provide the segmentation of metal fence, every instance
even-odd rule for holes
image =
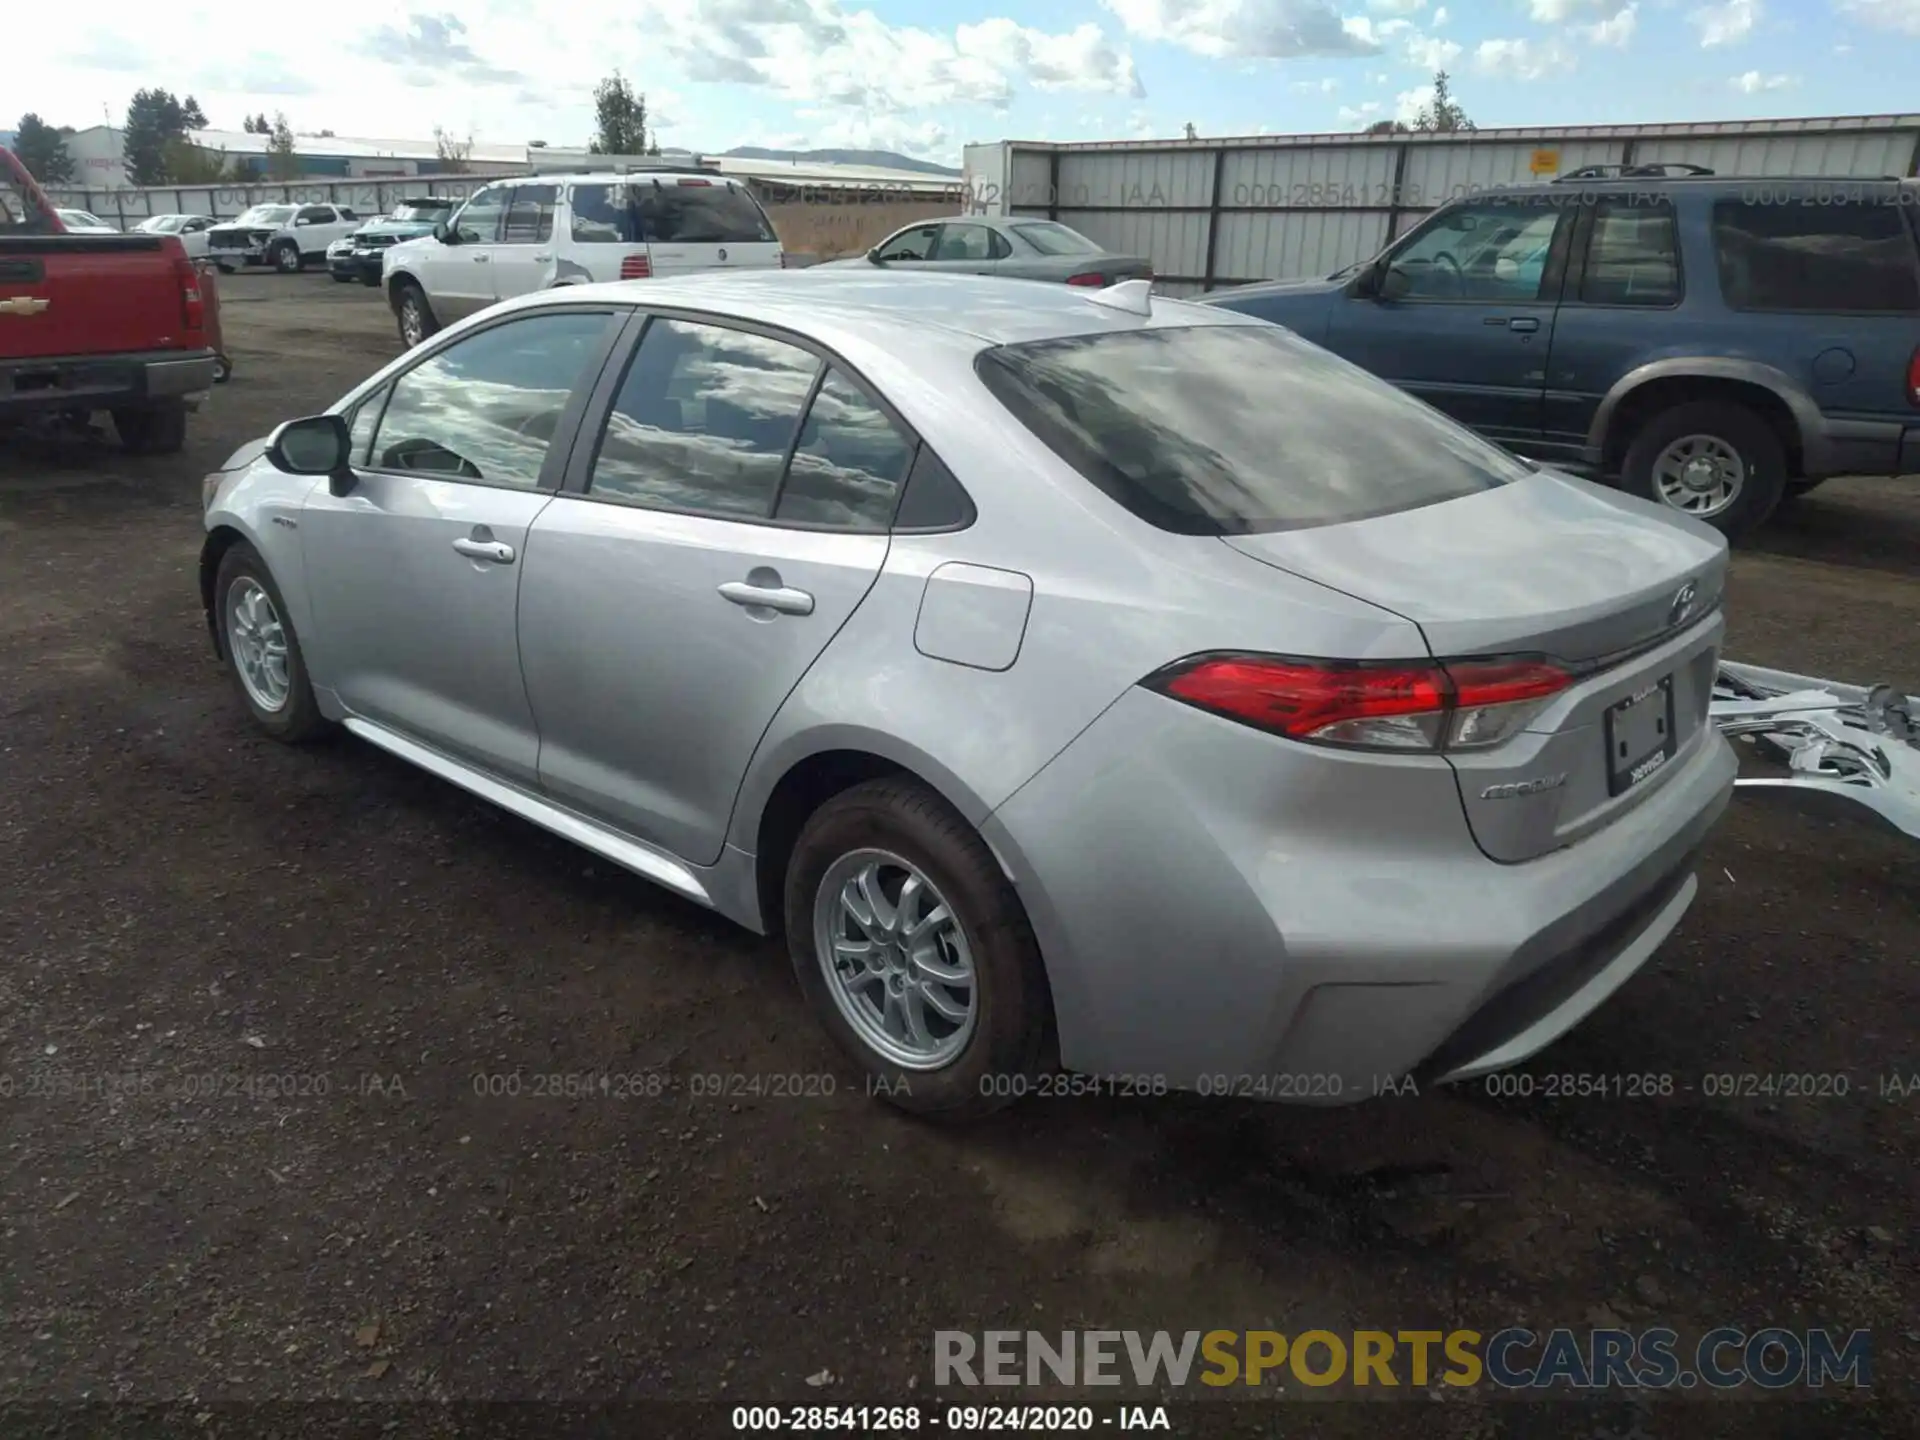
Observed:
[[[1056,145],[1011,141],[966,148],[965,200],[975,212],[1046,217],[1064,222],[1113,251],[1149,257],[1165,291],[1186,294],[1274,278],[1323,275],[1374,255],[1437,206],[1491,187],[1548,179],[1593,164],[1691,163],[1730,175],[1859,178],[1920,175],[1920,114],[1763,122],[1493,130],[1462,134],[1370,136],[1354,134]]]

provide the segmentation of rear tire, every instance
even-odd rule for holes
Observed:
[[[215,383],[225,383],[230,379],[232,372],[231,360],[224,353],[216,356],[214,376]]]
[[[350,282],[352,278],[351,276],[333,272],[330,277],[337,283],[345,284]]]
[[[320,712],[304,666],[304,658],[284,601],[265,562],[251,546],[243,541],[235,543],[221,558],[213,600],[221,654],[256,725],[270,737],[288,744],[307,743],[332,729]]]
[[[1621,486],[1630,493],[1693,516],[1718,529],[1732,541],[1745,537],[1765,522],[1778,506],[1786,488],[1787,457],[1778,435],[1761,415],[1739,403],[1710,400],[1683,403],[1652,415],[1632,438],[1622,465]]]
[[[215,262],[216,268],[221,274],[230,275],[235,273],[235,266],[229,263],[221,262]]]
[[[185,441],[187,417],[185,404],[177,400],[140,407],[130,407],[111,411],[115,428],[124,449],[133,454],[171,454],[182,450]]]
[[[424,293],[417,283],[409,279],[403,279],[395,282],[392,294],[392,302],[402,345],[410,349],[438,331],[440,326]]]
[[[979,834],[938,795],[912,780],[888,778],[853,787],[824,804],[804,825],[788,864],[783,908],[788,947],[801,989],[837,1045],[868,1075],[870,1090],[908,1112],[951,1119],[973,1118],[1000,1109],[1026,1091],[1026,1081],[1043,1069],[1051,1008],[1038,945],[1014,889]],[[889,924],[905,910],[905,922],[926,921],[917,939]],[[862,875],[882,894],[877,906],[859,900]],[[868,912],[869,924],[842,900],[851,892]],[[916,899],[902,905],[905,883],[917,882]],[[905,1027],[909,1010],[918,1017],[919,1037]],[[835,942],[867,954],[852,960]],[[969,975],[965,984],[935,977]],[[900,1031],[888,1039],[889,1015]]]

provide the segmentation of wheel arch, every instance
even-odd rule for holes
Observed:
[[[1638,428],[1650,417],[1677,404],[1714,399],[1743,405],[1759,414],[1777,434],[1788,456],[1790,475],[1805,473],[1809,438],[1821,434],[1822,416],[1813,398],[1784,372],[1756,361],[1715,356],[1662,359],[1637,368],[1618,380],[1602,400],[1588,433],[1588,452],[1598,458],[1603,474],[1616,474]]]

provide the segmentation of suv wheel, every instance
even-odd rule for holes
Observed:
[[[319,710],[305,670],[303,656],[284,601],[264,561],[248,543],[238,541],[222,557],[215,589],[216,616],[221,652],[231,668],[237,687],[260,729],[273,738],[292,744],[315,738],[330,728]]]
[[[282,273],[296,273],[303,268],[304,260],[298,244],[290,240],[283,240],[276,245],[273,258],[277,269]]]
[[[912,781],[885,779],[856,786],[828,802],[809,819],[796,844],[787,871],[784,912],[789,951],[801,988],[838,1045],[869,1074],[872,1091],[913,1112],[959,1119],[984,1114],[1007,1105],[1041,1067],[1049,1010],[1038,947],[1018,897],[980,836],[939,797]]]
[[[1766,419],[1744,405],[1723,401],[1692,401],[1653,415],[1633,438],[1623,462],[1621,480],[1623,489],[1711,524],[1733,539],[1752,532],[1775,511],[1785,490],[1787,461],[1784,447]]]
[[[435,333],[440,327],[423,292],[415,281],[404,279],[394,282],[393,303],[400,337],[404,346],[410,349]]]

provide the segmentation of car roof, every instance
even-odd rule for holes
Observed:
[[[716,316],[769,324],[815,335],[858,333],[891,346],[912,333],[934,330],[979,341],[984,346],[1160,326],[1261,323],[1232,312],[1166,297],[1153,296],[1150,315],[1143,316],[1094,299],[1101,292],[1041,281],[925,272],[876,274],[839,269],[695,272],[684,276],[613,282],[538,291],[507,304],[526,308],[591,301],[701,310]]]
[[[505,177],[487,183],[495,185],[514,184],[607,184],[634,183],[665,177],[675,179],[701,179],[738,188],[739,179],[710,171],[663,167],[630,171],[549,172]]]
[[[1654,193],[1703,193],[1722,198],[1730,193],[1767,196],[1782,190],[1834,191],[1838,189],[1894,188],[1918,184],[1913,177],[1886,176],[1870,177],[1693,175],[1630,174],[1572,175],[1553,180],[1493,186],[1462,199],[1470,200],[1484,196],[1561,196],[1590,190],[1639,194]]]

